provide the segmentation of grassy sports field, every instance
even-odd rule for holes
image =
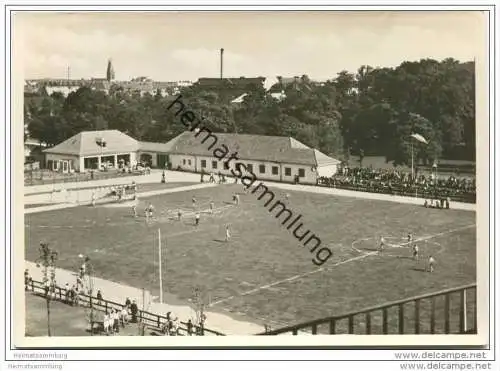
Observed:
[[[270,324],[273,328],[357,310],[370,306],[471,283],[476,279],[476,243],[475,212],[429,209],[414,205],[289,191],[288,207],[296,214],[302,214],[303,225],[333,250],[334,254],[321,268],[312,263],[312,255],[263,205],[254,195],[243,193],[242,185],[223,185],[215,187],[140,199],[140,217],[134,218],[130,207],[105,206],[76,208],[25,215],[26,258],[34,261],[38,256],[38,246],[41,239],[48,242],[60,253],[58,265],[63,268],[76,270],[81,263],[78,254],[91,256],[97,276],[158,292],[157,234],[160,227],[163,243],[163,289],[181,301],[189,301],[196,285],[210,295],[211,310],[233,314],[251,321]],[[415,262],[408,247],[400,247],[409,232],[418,240],[422,261]],[[142,212],[149,201],[156,207],[155,219],[147,224]],[[425,261],[431,253],[437,261],[436,271],[432,274],[425,271]],[[380,254],[375,251],[382,235],[392,245]],[[194,209],[202,212],[200,226],[194,227]],[[232,237],[229,243],[223,242],[227,223],[230,227]],[[232,194],[240,193],[240,205],[231,205]],[[206,213],[211,199],[215,204],[215,214]],[[182,221],[173,220],[178,208],[183,211]],[[284,190],[273,189],[277,198],[284,198]],[[191,200],[193,196],[198,200],[194,208]]]

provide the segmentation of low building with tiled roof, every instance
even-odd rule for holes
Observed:
[[[101,131],[85,131],[78,134],[53,147],[44,150],[47,166],[50,169],[66,172],[71,171],[84,171],[88,169],[100,169],[102,164],[111,162],[116,166],[120,160],[131,162],[136,161],[136,155],[139,149],[139,142],[127,135],[117,130],[103,130]]]
[[[246,174],[254,174],[258,179],[288,182],[298,181],[302,183],[315,184],[318,176],[330,176],[336,173],[340,162],[290,137],[268,136],[244,134],[213,133],[204,129],[197,132],[187,131],[165,143],[138,141],[127,135],[116,130],[90,131],[82,132],[51,148],[44,151],[48,168],[65,172],[72,171],[84,171],[90,169],[100,169],[104,163],[112,167],[129,164],[134,164],[138,161],[146,163],[151,167],[170,168],[176,170],[210,173],[219,173],[231,176],[240,171]],[[219,158],[221,151],[227,149],[226,158]],[[234,152],[233,161],[227,161]]]
[[[340,162],[290,137],[267,136],[243,134],[211,133],[203,130],[197,133],[187,132],[180,135],[169,143],[169,160],[173,169],[189,171],[210,173],[211,172],[232,175],[239,170],[253,173],[258,179],[291,182],[298,176],[301,183],[315,184],[318,176],[330,176],[336,173]],[[213,152],[218,148],[227,148],[229,152],[225,159],[227,160],[231,153],[237,153],[237,160],[231,161],[227,164],[225,160],[221,160],[214,155],[222,151]]]

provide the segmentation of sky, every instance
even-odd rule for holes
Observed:
[[[24,13],[13,15],[13,47],[15,54],[24,64],[24,78],[66,78],[69,65],[71,79],[105,77],[107,62],[111,57],[117,80],[127,80],[140,76],[146,76],[158,81],[196,80],[200,77],[220,77],[220,48],[224,48],[224,77],[282,76],[289,77],[306,74],[313,79],[324,80],[334,78],[341,69],[353,72],[362,65],[377,67],[395,67],[405,60],[412,61],[424,58],[442,59],[450,57],[466,62],[480,57],[485,44],[485,23],[481,12],[227,12],[99,13]]]

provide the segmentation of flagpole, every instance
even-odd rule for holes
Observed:
[[[159,297],[160,303],[163,303],[163,296],[162,277],[162,270],[161,243],[161,232],[159,228],[158,231],[158,245],[159,265],[159,279],[160,289],[160,293]]]
[[[412,181],[413,183],[414,177],[414,158],[413,145],[413,141],[411,141],[411,167]]]

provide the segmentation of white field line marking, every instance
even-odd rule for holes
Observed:
[[[357,252],[359,253],[363,253],[364,252],[359,249],[357,249],[354,245],[359,243],[360,242],[370,240],[375,238],[373,237],[366,237],[368,238],[364,238],[358,239],[353,242],[352,241],[351,248],[353,249]]]
[[[338,266],[351,262],[359,260],[375,255],[379,254],[379,251],[374,251],[362,255],[339,262],[329,266],[328,268],[321,268],[301,274],[300,274],[262,286],[256,288],[248,291],[212,302],[209,306],[217,305],[228,301],[233,299],[237,297],[249,295],[254,293],[286,282],[290,282],[307,276],[316,273],[329,270]],[[462,230],[471,228],[477,226],[474,224],[454,229],[443,232],[438,233],[434,235],[423,237],[413,241],[423,241],[435,238],[441,236],[457,232]]]
[[[278,285],[282,283],[294,281],[294,280],[305,277],[312,274],[326,270],[323,268],[318,268],[318,269],[301,274],[300,274],[278,281],[262,286],[256,288],[251,290],[216,301],[211,303],[211,306],[219,304],[231,300],[236,297],[248,295],[259,291],[265,289]],[[334,267],[354,261],[362,259],[369,256],[377,254],[379,252],[371,252],[366,254],[345,260],[334,264],[329,267]]]

